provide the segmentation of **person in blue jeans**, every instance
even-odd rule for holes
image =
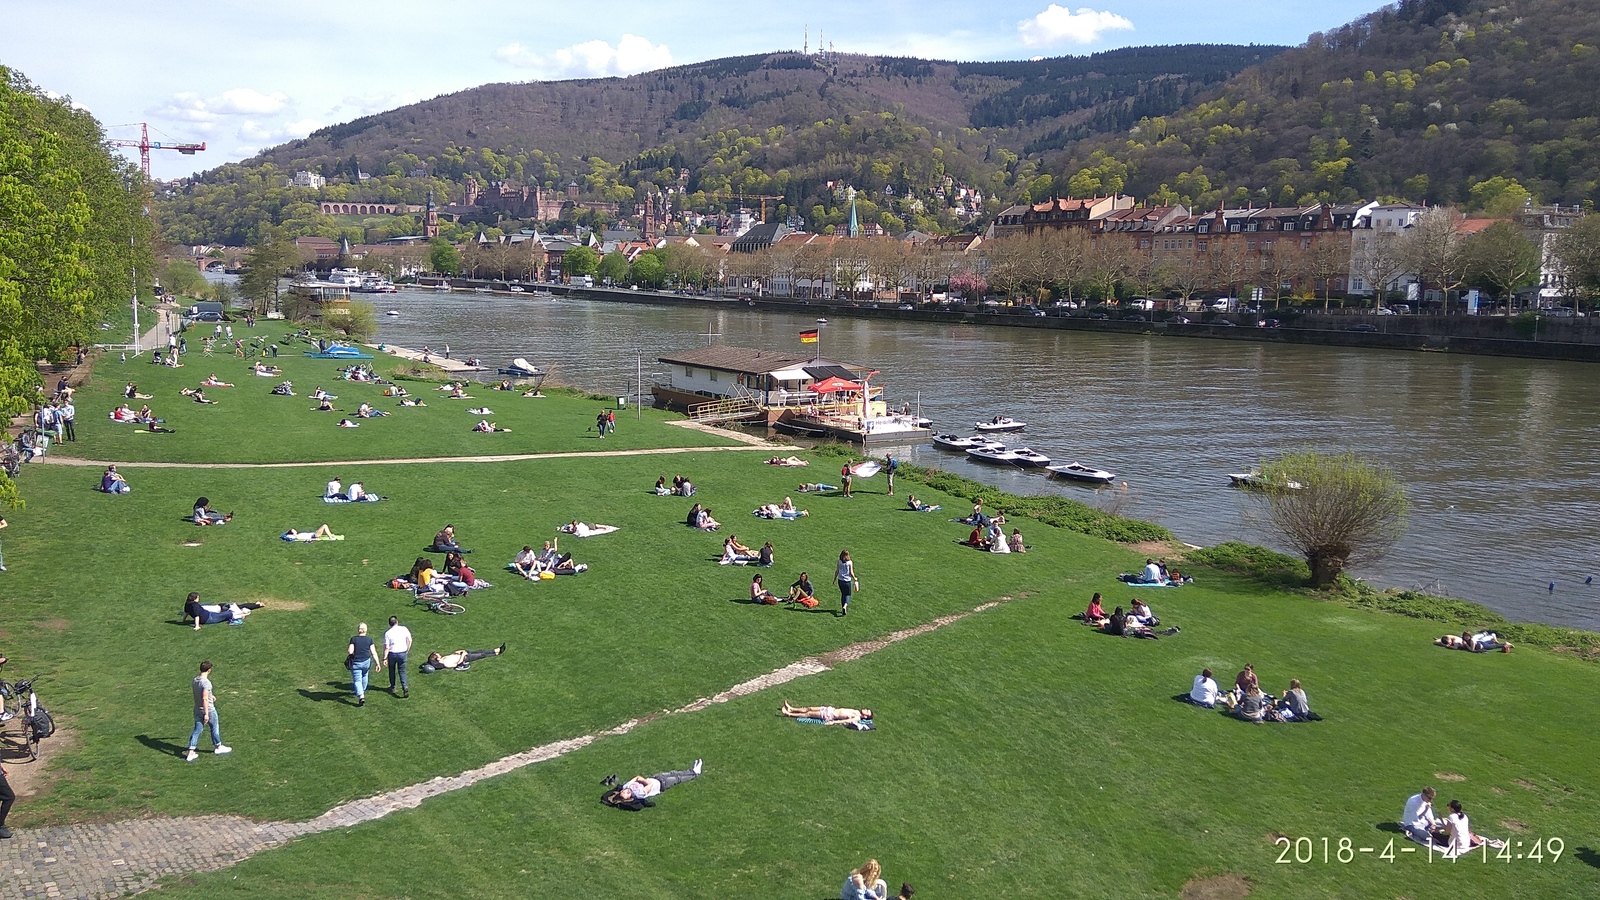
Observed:
[[[383,636],[384,652],[389,671],[390,691],[393,695],[398,683],[402,698],[409,698],[409,689],[406,666],[409,652],[414,639],[408,628],[400,624],[397,616],[389,616],[389,628]]]
[[[195,723],[185,758],[191,763],[198,758],[197,747],[202,732],[208,728],[214,745],[214,753],[220,755],[230,753],[232,748],[222,743],[220,735],[220,724],[215,705],[215,697],[210,677],[214,665],[209,660],[201,662],[199,673],[192,681]]]
[[[374,641],[368,634],[368,624],[362,621],[358,626],[357,634],[351,638],[347,648],[347,653],[351,663],[352,686],[359,706],[365,706],[365,695],[374,663],[382,668],[382,662],[377,653]]]

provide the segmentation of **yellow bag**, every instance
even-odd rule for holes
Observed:
[[[556,577],[554,573],[550,571],[542,571],[539,575],[539,580],[554,580]]]

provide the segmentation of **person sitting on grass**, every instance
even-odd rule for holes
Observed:
[[[789,602],[796,602],[811,608],[817,605],[814,595],[815,591],[807,572],[802,571],[796,582],[792,583],[789,589],[788,598]]]
[[[108,417],[115,422],[124,423],[135,421],[135,412],[125,404],[123,404],[108,413]]]
[[[314,411],[334,411],[330,399],[324,397],[318,399],[318,405],[311,408]]]
[[[193,619],[193,630],[198,631],[202,625],[220,624],[226,622],[232,624],[243,624],[243,619],[249,615],[251,611],[262,608],[265,604],[258,602],[239,604],[230,603],[225,606],[218,604],[201,604],[199,592],[191,592],[186,599],[183,610],[183,620],[185,624]]]
[[[919,512],[928,512],[940,510],[941,506],[926,504],[914,496],[914,494],[908,496],[907,504],[909,509]]]
[[[1236,677],[1234,688],[1234,693],[1241,697],[1250,691],[1259,689],[1259,681],[1251,663],[1247,663],[1244,668]]]
[[[472,399],[471,395],[466,394],[463,385],[458,385],[453,388],[447,398],[460,400],[465,399]]]
[[[653,799],[668,789],[698,777],[704,769],[702,760],[696,759],[690,769],[656,774],[652,776],[636,776],[602,796],[602,802],[615,808],[631,811],[638,811],[655,805]],[[616,783],[616,776],[610,776],[603,782],[609,785]]]
[[[1123,636],[1127,635],[1128,616],[1119,604],[1107,619],[1103,629],[1106,633],[1116,636]]]
[[[1409,797],[1405,805],[1400,824],[1408,837],[1421,844],[1447,844],[1450,836],[1444,820],[1437,816],[1431,804],[1436,795],[1436,790],[1431,786],[1426,786],[1420,792]]]
[[[429,590],[436,574],[434,566],[430,558],[423,556],[419,556],[405,579],[419,591],[425,591]]]
[[[1150,627],[1160,625],[1160,619],[1154,615],[1149,606],[1144,600],[1135,597],[1132,601],[1132,608],[1129,614],[1131,618],[1141,626]]]
[[[123,395],[124,399],[151,399],[151,395],[146,394],[139,392],[135,384],[130,381],[126,386]]]
[[[353,421],[348,418],[341,418],[336,427],[347,428],[359,428],[359,423]]]
[[[1209,668],[1205,668],[1200,674],[1195,677],[1191,690],[1188,696],[1188,702],[1209,709],[1215,707],[1219,697],[1219,689]]]
[[[465,553],[470,552],[459,545],[456,540],[453,524],[447,524],[441,531],[437,533],[430,548],[430,552],[448,552],[453,551]]]
[[[1311,715],[1308,699],[1299,679],[1291,679],[1289,687],[1282,697],[1276,702],[1276,708],[1283,718],[1290,721],[1308,721]]]
[[[101,480],[99,490],[106,493],[115,494],[127,494],[131,492],[131,488],[122,475],[117,470],[113,463],[106,468]]]
[[[709,508],[700,508],[694,524],[697,529],[708,532],[714,532],[720,530],[720,522],[714,519]]]
[[[1020,533],[1020,529],[1014,528],[1008,540],[1008,545],[1012,553],[1026,553],[1026,546]]]
[[[512,429],[506,428],[498,427],[496,423],[485,420],[481,420],[473,426],[472,431],[480,433],[508,433]]]
[[[201,384],[207,387],[216,387],[231,388],[234,384],[221,381],[215,373],[211,373]]]
[[[1265,721],[1267,711],[1271,706],[1271,700],[1260,691],[1258,687],[1252,687],[1246,691],[1231,713],[1240,720],[1259,724]]]
[[[1108,618],[1102,606],[1102,595],[1098,592],[1094,592],[1091,601],[1084,614],[1084,619],[1086,624],[1097,627],[1104,627]]]
[[[401,386],[396,384],[386,387],[382,395],[399,398],[408,397],[408,392]]]
[[[448,552],[443,570],[468,586],[469,588],[475,585],[477,581],[474,570],[466,564],[461,554],[455,551]]]
[[[795,718],[812,718],[820,720],[824,725],[854,725],[874,718],[873,711],[869,708],[854,709],[850,708],[838,708],[830,706],[792,706],[784,699],[780,712],[784,716]]]
[[[967,546],[986,551],[989,549],[985,534],[985,528],[982,526],[974,526],[968,538],[963,543]]]
[[[868,859],[862,866],[849,873],[841,890],[841,900],[889,900],[887,883],[881,878],[881,867],[877,859]]]
[[[419,399],[406,398],[401,400],[400,406],[405,407],[426,407],[427,404],[423,401]]]
[[[529,545],[525,545],[509,565],[508,569],[528,580],[537,580],[539,573],[543,568],[539,560],[539,556]]]
[[[284,381],[274,387],[270,393],[273,395],[291,397],[295,396],[292,381]]]
[[[323,498],[340,499],[338,500],[350,499],[344,492],[342,480],[336,476],[326,484]]]
[[[985,540],[988,545],[989,552],[1005,554],[1009,554],[1011,550],[1003,529],[997,522],[992,522],[985,535]]]
[[[501,655],[505,652],[507,646],[503,643],[497,648],[482,650],[471,650],[459,649],[450,653],[442,654],[436,651],[430,653],[420,668],[421,672],[428,674],[447,669],[467,671],[471,662]]]
[[[280,537],[285,541],[292,542],[334,541],[345,539],[342,535],[333,534],[328,525],[324,523],[313,531],[302,531],[292,528],[283,533]]]
[[[200,497],[194,503],[192,521],[197,525],[203,526],[212,525],[219,525],[231,521],[233,513],[222,514],[210,508],[208,497]]]
[[[724,542],[723,553],[718,563],[722,565],[743,565],[757,561],[755,552],[739,543],[735,535],[730,535]]]
[[[781,601],[778,597],[765,588],[762,574],[755,574],[750,586],[750,598],[752,602],[767,605],[776,605]]]
[[[658,478],[654,488],[654,491],[657,496],[664,496],[669,495],[674,492],[666,486],[666,480],[664,474]]]
[[[258,362],[253,365],[252,370],[254,375],[264,377],[271,377],[281,375],[281,371],[278,367],[264,364]]]
[[[1465,814],[1460,800],[1451,800],[1447,806],[1450,812],[1445,821],[1449,837],[1447,854],[1453,857],[1463,856],[1484,845],[1486,841],[1485,837],[1471,833],[1469,817]]]

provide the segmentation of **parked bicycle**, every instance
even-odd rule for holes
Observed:
[[[22,680],[14,683],[0,679],[0,723],[15,719],[19,721],[23,741],[31,759],[38,760],[40,742],[54,733],[55,728],[53,719],[45,708],[39,705],[33,686],[40,676],[36,675],[33,679]]]
[[[452,601],[448,594],[440,592],[414,592],[414,603],[424,605],[429,611],[445,615],[457,615],[466,611],[465,607]]]

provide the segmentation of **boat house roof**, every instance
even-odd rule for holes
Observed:
[[[835,370],[844,371],[847,377],[855,377],[849,365],[827,360],[820,360],[811,355],[723,346],[712,346],[660,356],[658,360],[669,365],[690,366],[744,374],[770,374],[793,369],[808,372],[824,368],[833,375]]]

